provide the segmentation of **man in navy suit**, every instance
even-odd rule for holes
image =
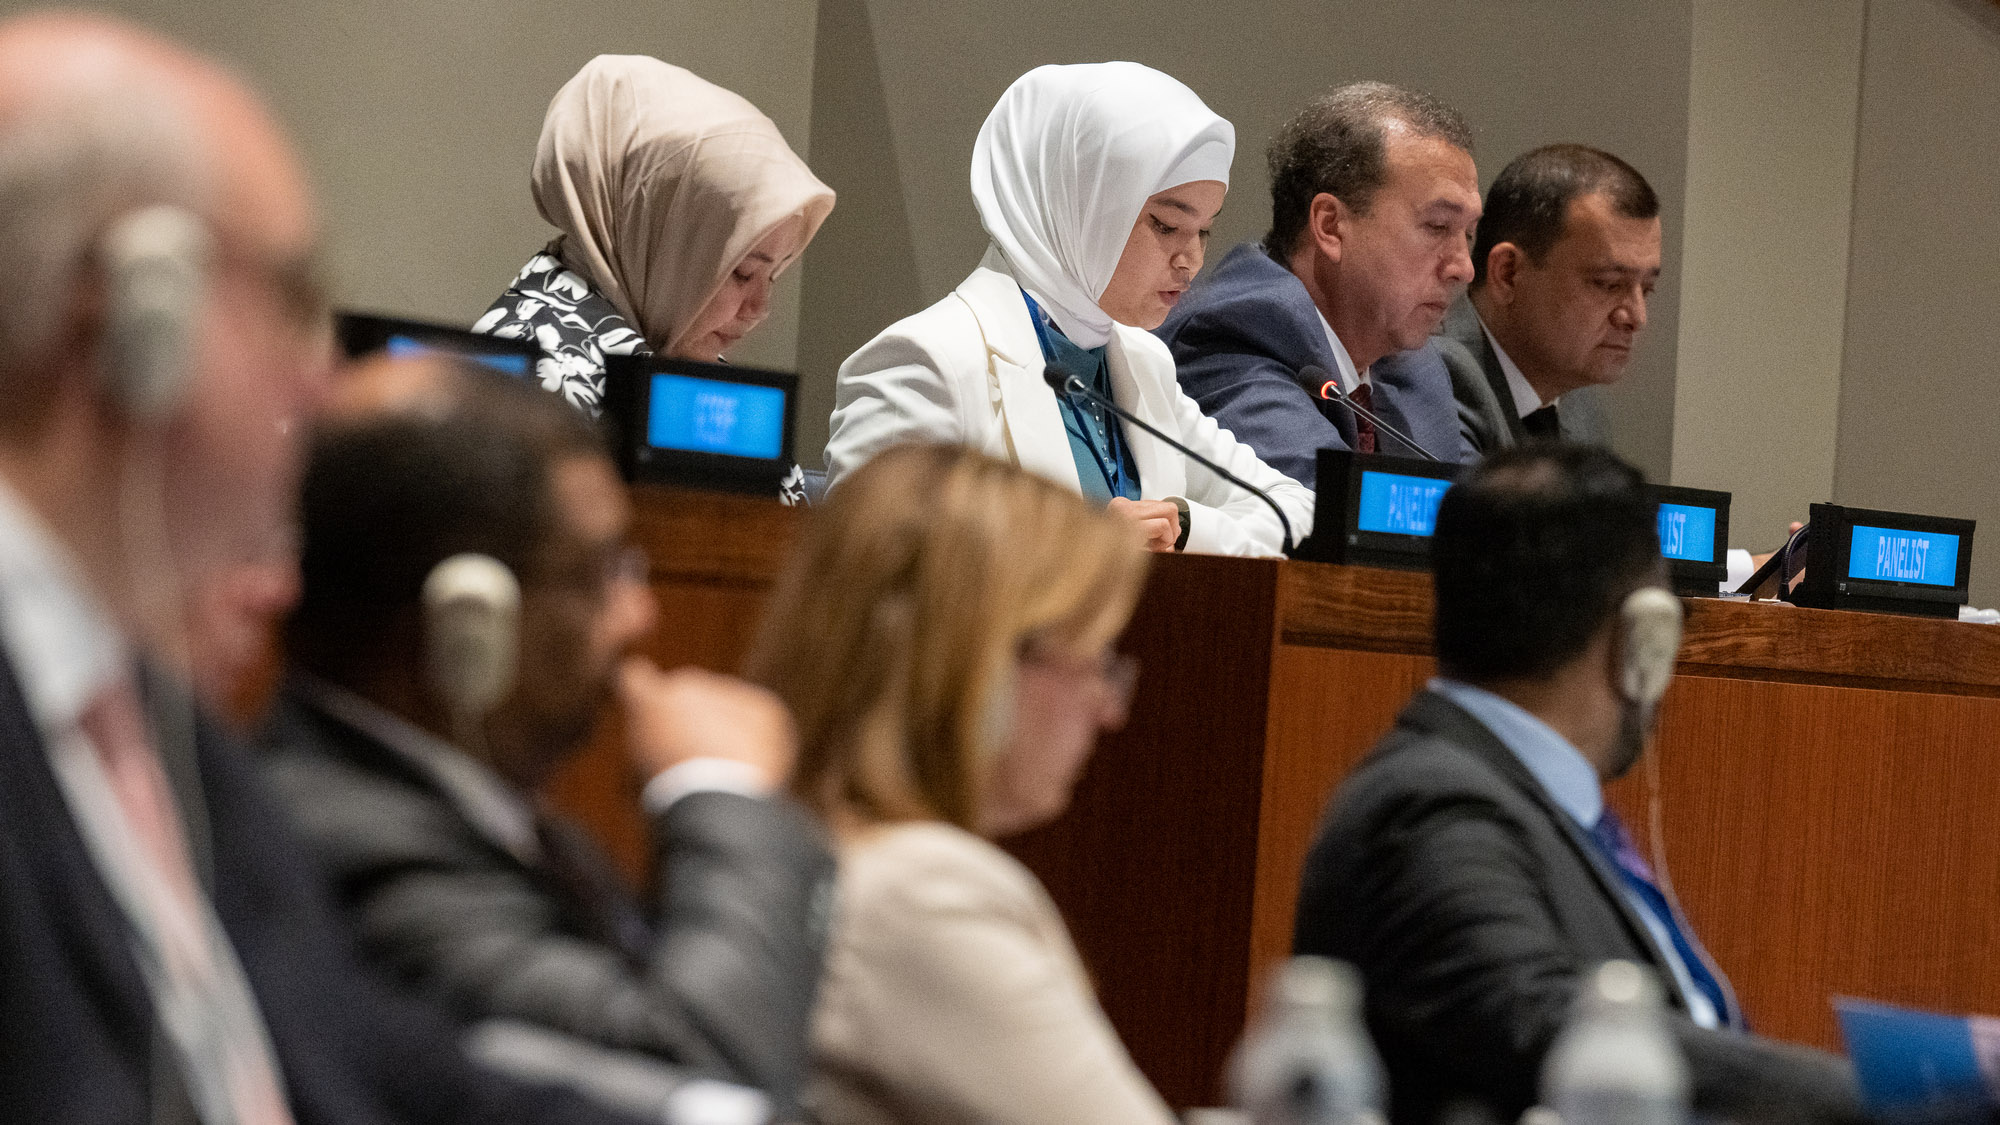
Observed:
[[[296,480],[297,444],[327,380],[329,331],[314,282],[315,219],[295,157],[260,103],[220,67],[106,17],[42,13],[0,22],[0,240],[11,256],[0,287],[0,657],[0,1120],[238,1125],[492,1121],[606,1123],[620,1119],[573,1094],[514,1083],[470,1066],[442,1019],[395,999],[359,966],[299,843],[238,748],[204,719],[181,686],[186,592],[279,530]]]
[[[1449,373],[1429,339],[1473,271],[1468,244],[1482,210],[1469,128],[1458,113],[1429,95],[1375,81],[1348,85],[1306,105],[1279,132],[1267,152],[1272,182],[1272,227],[1262,242],[1239,245],[1180,300],[1158,332],[1174,354],[1183,388],[1200,406],[1275,469],[1311,486],[1316,480],[1317,450],[1326,447],[1417,457],[1421,455],[1322,393],[1329,380],[1440,460],[1467,460]]]

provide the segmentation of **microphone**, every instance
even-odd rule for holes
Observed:
[[[1443,459],[1432,453],[1369,410],[1362,407],[1340,388],[1337,379],[1330,378],[1325,370],[1315,365],[1307,365],[1299,369],[1298,376],[1301,382],[1309,386],[1316,382],[1321,383],[1317,394],[1321,399],[1340,402],[1356,415],[1373,423],[1379,431],[1386,432],[1428,461],[1443,464]]]
[[[1060,364],[1049,364],[1044,371],[1044,379],[1055,392],[1084,398],[1143,430],[1229,482],[1261,499],[1277,515],[1283,534],[1283,552],[1289,556],[1294,548],[1292,528],[1284,512],[1268,493],[1237,476],[1219,464],[1158,429],[1090,387],[1079,377]]]

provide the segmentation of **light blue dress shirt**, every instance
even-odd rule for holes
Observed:
[[[1516,757],[1558,805],[1588,835],[1605,812],[1602,785],[1595,769],[1567,739],[1540,719],[1506,698],[1465,683],[1440,677],[1429,680],[1428,689],[1462,708],[1489,729]],[[1675,945],[1669,925],[1619,879],[1616,884],[1629,907],[1643,921],[1689,1007],[1689,1015],[1699,1026],[1714,1028],[1722,1025],[1714,1004],[1695,983]]]

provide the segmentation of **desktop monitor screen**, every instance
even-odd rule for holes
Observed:
[[[661,372],[652,375],[646,427],[647,443],[658,449],[769,459],[782,457],[787,398],[782,388]]]
[[[1852,526],[1846,576],[1852,579],[1923,584],[1949,588],[1957,585],[1960,535],[1943,532],[1888,528],[1858,524]]]
[[[605,412],[617,434],[619,462],[629,480],[775,496],[786,476],[791,473],[798,379],[792,374],[654,355],[606,357]]]
[[[1713,561],[1715,549],[1716,511],[1713,507],[1662,502],[1658,511],[1658,531],[1662,554],[1669,560],[1707,563]]]
[[[336,331],[346,356],[356,359],[379,352],[392,357],[443,354],[468,360],[508,375],[523,378],[531,377],[543,352],[530,341],[500,338],[449,326],[399,318],[365,314],[343,313],[336,315]]]
[[[1433,533],[1438,507],[1451,481],[1433,477],[1409,475],[1363,468],[1356,525],[1358,531],[1429,537]]]
[[[441,353],[457,355],[510,375],[525,376],[531,372],[532,362],[529,356],[515,352],[499,353],[465,351],[422,340],[408,334],[398,333],[389,336],[383,349],[391,357]]]

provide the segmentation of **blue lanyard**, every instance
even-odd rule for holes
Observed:
[[[1111,495],[1115,497],[1139,493],[1137,482],[1128,476],[1124,468],[1122,432],[1115,419],[1105,420],[1102,416],[1102,408],[1069,394],[1058,393],[1059,402],[1078,417],[1085,444],[1104,479]],[[1021,290],[1046,364],[1056,358],[1056,349],[1048,334],[1043,311],[1025,288]],[[1104,422],[1104,434],[1109,448],[1101,450],[1091,428],[1081,414],[1086,404],[1097,421]]]

